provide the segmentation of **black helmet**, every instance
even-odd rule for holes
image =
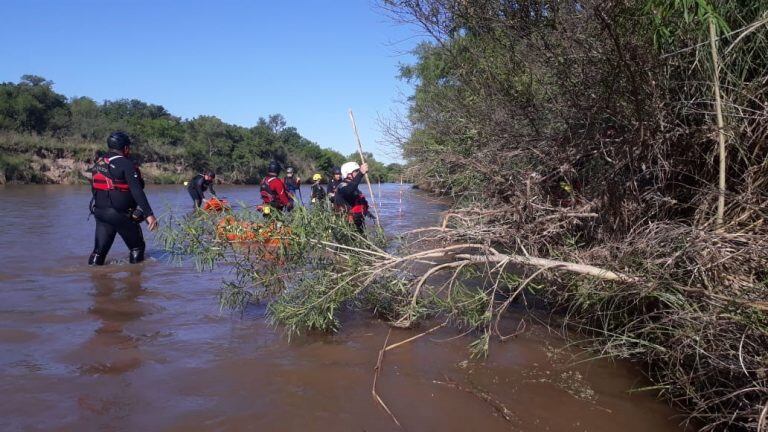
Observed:
[[[204,175],[211,177],[212,179],[216,177],[216,175],[214,171],[212,170],[206,170],[204,173]]]
[[[293,172],[294,174],[294,170],[293,167],[289,167],[286,169],[286,173],[292,174]]]
[[[332,170],[332,174],[341,174],[341,170],[340,167],[334,167]]]
[[[274,160],[269,163],[267,170],[268,173],[272,173],[276,175],[279,174],[282,168],[279,162]]]
[[[110,149],[122,150],[127,146],[131,145],[131,141],[129,136],[125,132],[119,131],[115,131],[110,134],[107,140],[107,144]]]

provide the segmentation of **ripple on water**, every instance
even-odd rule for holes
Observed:
[[[37,340],[41,337],[38,333],[22,329],[0,328],[0,344],[4,343],[15,344],[19,344],[26,343]]]

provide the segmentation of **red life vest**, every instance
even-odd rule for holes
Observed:
[[[358,190],[358,193],[355,197],[352,203],[347,202],[342,198],[336,202],[343,201],[343,202],[340,208],[348,213],[348,218],[351,222],[356,215],[364,216],[368,214],[369,208],[367,201],[364,195]],[[348,185],[345,180],[339,184],[335,190],[338,190]]]
[[[350,213],[354,215],[354,214],[367,215],[369,207],[366,199],[361,192],[356,198],[353,206],[349,210]]]
[[[272,181],[277,179],[277,177],[269,176],[263,179],[260,185],[260,193],[264,204],[268,204],[277,203],[277,206],[283,207],[282,206],[277,199],[277,195],[271,188],[269,185]]]
[[[99,191],[108,191],[115,190],[123,192],[130,192],[129,185],[125,180],[114,179],[110,171],[111,161],[124,156],[116,155],[116,156],[100,158],[92,168],[92,189]]]

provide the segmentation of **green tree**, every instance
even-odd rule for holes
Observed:
[[[47,132],[56,133],[68,127],[68,109],[65,96],[53,92],[53,83],[41,77],[32,75],[24,75],[19,84],[7,83],[0,84],[0,125],[21,132],[34,132],[40,134]]]
[[[99,106],[94,100],[87,97],[74,98],[70,101],[71,123],[71,131],[72,135],[88,140],[99,140],[109,133],[109,126],[104,115]]]
[[[107,100],[100,104],[87,97],[68,98],[54,92],[52,82],[38,76],[26,75],[17,83],[0,83],[0,130],[17,134],[0,141],[3,150],[32,153],[35,149],[57,147],[57,153],[86,159],[94,155],[94,143],[100,148],[111,131],[122,130],[128,132],[135,144],[136,157],[145,162],[155,162],[172,165],[173,173],[164,178],[173,182],[180,169],[198,170],[213,169],[221,174],[220,178],[225,181],[255,183],[264,175],[269,161],[275,159],[284,165],[294,165],[304,177],[315,172],[327,172],[344,161],[342,154],[330,149],[325,149],[302,136],[295,127],[290,127],[282,114],[273,114],[259,118],[256,125],[250,128],[228,124],[213,116],[200,116],[186,121],[168,112],[163,106],[132,99]],[[12,174],[13,179],[37,179],[45,176]],[[31,154],[14,160],[25,161],[31,159]],[[23,141],[26,145],[18,148],[17,141]]]

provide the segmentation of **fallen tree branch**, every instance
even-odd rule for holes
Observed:
[[[391,327],[388,332],[383,346],[379,353],[376,366],[374,368],[374,377],[372,387],[372,395],[374,399],[389,415],[398,427],[402,428],[402,426],[398,420],[391,411],[378,394],[376,390],[378,377],[381,371],[384,354],[391,334]]]
[[[387,351],[396,348],[405,344],[413,341],[433,332],[445,326],[449,323],[447,321],[443,323],[426,331],[412,337],[385,347],[383,351]]]
[[[492,255],[483,255],[461,254],[456,255],[456,258],[479,263],[494,263],[506,261],[523,265],[530,265],[538,267],[551,267],[570,272],[592,276],[602,279],[607,280],[636,283],[640,281],[640,279],[609,270],[589,265],[547,259],[528,256],[503,254],[499,253]]]
[[[600,216],[596,213],[573,213],[568,212],[564,213],[560,213],[546,216],[539,219],[534,223],[538,223],[555,219],[562,218],[596,218]]]
[[[445,377],[445,381],[441,381],[433,380],[433,383],[445,385],[449,387],[469,393],[477,397],[487,403],[507,421],[511,423],[517,423],[517,419],[515,417],[513,412],[507,408],[504,404],[497,400],[489,393],[478,389],[464,387],[447,377]]]

